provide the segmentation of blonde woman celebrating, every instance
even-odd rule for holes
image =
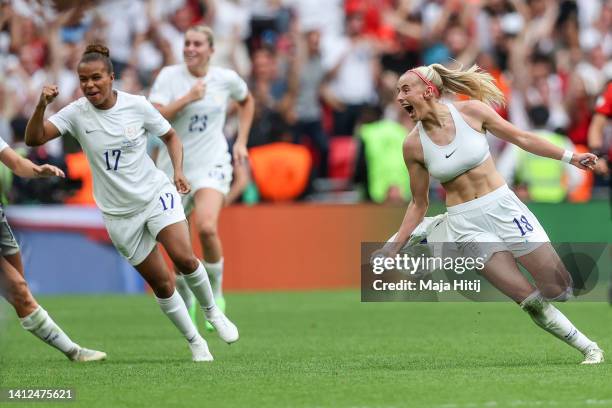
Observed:
[[[428,241],[456,243],[459,248],[466,251],[475,249],[485,256],[485,266],[482,273],[496,288],[516,302],[526,311],[537,325],[578,350],[584,355],[583,364],[596,364],[604,361],[603,351],[580,331],[550,302],[568,300],[572,294],[571,278],[551,244],[546,233],[536,218],[508,187],[495,167],[485,135],[486,131],[533,154],[567,162],[583,170],[592,169],[596,162],[596,156],[590,153],[579,154],[564,150],[535,135],[517,128],[499,116],[490,105],[504,103],[503,93],[494,85],[492,77],[475,66],[465,71],[450,69],[438,64],[410,69],[399,78],[397,88],[397,101],[417,124],[405,141],[403,151],[409,174],[413,197],[397,234],[381,251],[384,256],[393,256],[405,245],[413,231],[423,220],[429,204],[428,195],[430,175],[440,181],[446,193],[447,217],[445,222],[439,223],[428,236]],[[473,100],[450,103],[441,101],[440,96],[447,92],[469,95]],[[534,277],[535,286],[528,281],[518,268],[517,261]]]

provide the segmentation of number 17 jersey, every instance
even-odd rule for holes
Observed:
[[[176,115],[171,122],[172,126],[177,132],[183,144],[184,150],[183,170],[188,180],[192,182],[200,177],[207,168],[222,161],[228,154],[228,148],[227,141],[223,133],[226,116],[226,110],[230,99],[241,101],[247,97],[248,91],[247,85],[233,70],[217,67],[209,67],[207,74],[203,78],[198,78],[192,75],[184,64],[180,64],[163,68],[156,79],[149,97],[150,102],[163,105],[167,105],[188,93],[198,80],[202,79],[206,85],[206,89],[204,97],[188,104],[180,111]],[[161,149],[156,164],[168,175],[172,175],[172,165],[166,149]]]
[[[146,151],[146,138],[150,135],[156,137],[165,135],[171,128],[167,120],[142,96],[117,91],[117,99],[115,105],[109,109],[103,110],[97,109],[84,97],[74,101],[49,118],[50,122],[57,128],[61,135],[70,134],[78,140],[85,153],[92,171],[94,188],[94,196],[96,203],[103,213],[115,216],[130,216],[143,210],[150,202],[159,199],[155,194],[169,182],[167,176],[156,167]]]

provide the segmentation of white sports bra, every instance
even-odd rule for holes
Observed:
[[[417,124],[426,167],[431,175],[443,183],[453,179],[471,169],[476,167],[484,162],[490,155],[489,146],[485,135],[469,126],[452,103],[445,103],[448,107],[452,117],[455,127],[455,137],[449,144],[441,146],[433,143],[427,134],[420,121]]]

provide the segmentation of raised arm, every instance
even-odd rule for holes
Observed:
[[[58,89],[56,85],[48,85],[44,86],[38,103],[34,111],[27,124],[25,134],[25,143],[29,146],[38,146],[43,144],[52,139],[57,138],[60,134],[57,128],[52,123],[44,119],[45,108],[56,98],[59,93]]]
[[[546,157],[557,160],[562,160],[567,151],[538,136],[530,132],[523,131],[501,117],[495,110],[485,103],[474,100],[464,103],[465,110],[471,116],[479,119],[482,123],[482,127],[496,136],[513,144],[524,150],[542,157]],[[580,153],[569,152],[571,159],[567,162],[583,170],[592,169],[598,157],[591,153]]]
[[[410,187],[412,194],[412,198],[409,204],[402,222],[396,235],[394,241],[387,243],[384,248],[385,255],[394,257],[405,244],[414,230],[423,220],[428,209],[429,201],[428,195],[429,189],[429,174],[422,161],[422,150],[416,129],[406,138],[403,147],[404,158],[410,177]]]
[[[166,146],[174,169],[174,182],[178,192],[182,194],[187,194],[191,189],[190,185],[183,172],[183,146],[179,138],[174,129],[170,128],[168,132],[160,137]]]
[[[4,164],[16,175],[23,178],[33,178],[57,176],[60,177],[65,177],[65,176],[62,170],[54,166],[48,164],[38,165],[16,153],[12,148],[6,146],[0,153],[0,161]]]

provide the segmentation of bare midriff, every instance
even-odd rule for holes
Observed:
[[[464,203],[481,197],[491,192],[504,185],[505,181],[496,168],[492,158],[488,157],[483,163],[472,169],[443,184],[442,185],[446,193],[446,206],[448,207]]]

